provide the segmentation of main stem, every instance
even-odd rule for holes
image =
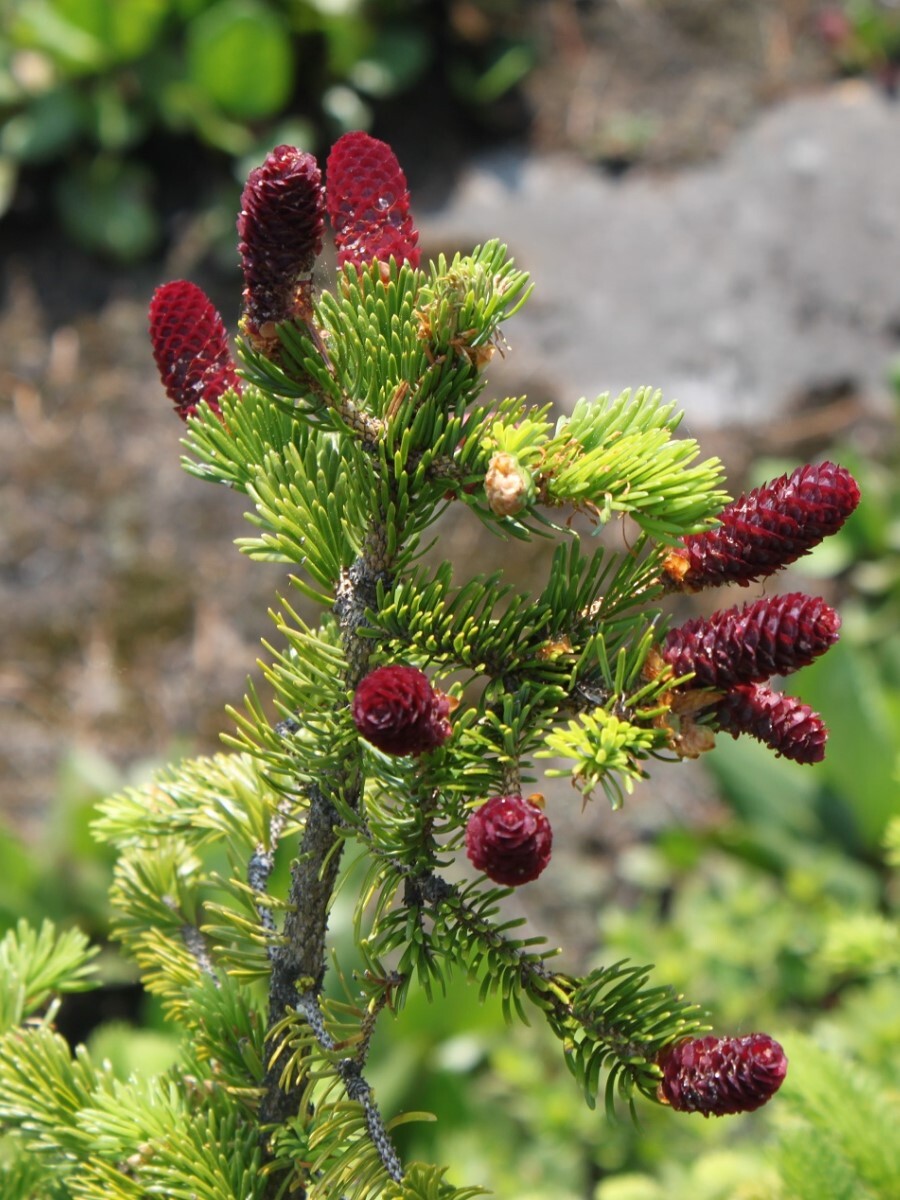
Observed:
[[[269,992],[269,1034],[289,1011],[296,1011],[301,993],[319,995],[323,987],[326,968],[326,940],[330,905],[340,868],[343,848],[339,831],[340,815],[330,796],[341,794],[343,803],[357,810],[363,782],[360,755],[345,763],[339,774],[321,779],[306,788],[309,806],[297,858],[293,864],[286,917],[281,937],[273,953]],[[366,671],[372,643],[358,634],[367,610],[375,606],[378,582],[389,578],[384,525],[373,521],[359,557],[341,576],[334,608],[340,625],[347,664],[346,683],[353,690]],[[259,1118],[263,1127],[276,1126],[297,1115],[303,1086],[281,1087],[280,1041],[272,1039]],[[272,1179],[266,1196],[277,1193],[276,1179]]]

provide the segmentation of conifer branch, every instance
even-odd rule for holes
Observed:
[[[317,414],[319,423],[325,421],[333,427],[354,434],[364,447],[371,450],[383,437],[386,428],[384,420],[373,416],[351,398],[341,385],[323,339],[316,326],[288,323],[278,327],[288,379],[294,378],[305,391],[303,401]],[[258,364],[265,372],[269,369],[267,359]]]
[[[505,1009],[515,1008],[524,1020],[520,992],[541,1012],[560,1038],[573,1046],[570,1064],[584,1082],[589,1100],[593,1103],[600,1063],[610,1067],[607,1103],[615,1086],[629,1103],[634,1088],[653,1096],[661,1074],[655,1061],[663,1047],[707,1029],[695,1005],[687,1004],[668,987],[646,987],[650,970],[620,963],[594,972],[584,980],[548,970],[546,961],[555,951],[533,949],[536,939],[511,939],[493,919],[497,901],[506,893],[497,889],[479,894],[473,885],[452,885],[435,872],[417,875],[397,865],[406,878],[404,902],[432,920],[431,943],[470,974],[482,977],[482,992],[499,991]]]
[[[348,666],[347,685],[354,688],[366,672],[372,643],[359,635],[360,629],[367,624],[367,611],[377,608],[379,583],[383,586],[390,581],[390,566],[386,526],[374,518],[365,537],[362,553],[346,571],[342,572],[333,609],[339,623]]]
[[[362,1104],[369,1136],[390,1179],[398,1183],[402,1182],[404,1175],[402,1165],[385,1126],[382,1116],[374,1100],[370,1085],[363,1077],[357,1063],[350,1058],[341,1061],[340,1071],[349,1098]]]
[[[288,909],[280,942],[273,952],[269,999],[269,1031],[277,1026],[286,1011],[296,1005],[296,989],[301,980],[309,980],[316,995],[322,988],[326,968],[325,944],[329,906],[339,872],[343,845],[338,835],[341,819],[337,808],[318,782],[308,786],[309,807],[300,847],[300,855],[292,870]],[[341,574],[333,609],[338,621],[347,664],[346,684],[353,688],[365,673],[372,643],[359,636],[369,610],[376,606],[378,584],[389,580],[390,557],[385,519],[373,514],[364,538],[362,552],[352,565]],[[279,1045],[272,1046],[261,1113],[264,1124],[278,1125],[297,1112],[302,1090],[299,1084],[283,1090],[277,1064]],[[350,809],[357,810],[361,783],[357,763],[350,761],[344,765],[343,778],[330,780]]]

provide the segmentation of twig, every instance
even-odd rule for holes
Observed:
[[[349,1099],[360,1103],[363,1109],[368,1132],[386,1172],[393,1181],[399,1183],[403,1178],[402,1164],[391,1140],[378,1107],[374,1100],[371,1087],[362,1074],[362,1066],[358,1058],[344,1058],[339,1061],[337,1068]],[[326,1051],[333,1051],[336,1043],[326,1029],[315,991],[308,991],[301,995],[297,1003],[297,1011],[303,1014],[312,1029],[318,1043]]]
[[[264,930],[272,937],[277,934],[277,927],[269,905],[266,900],[269,879],[274,868],[275,852],[292,806],[291,798],[285,798],[278,806],[271,819],[269,835],[270,848],[266,849],[262,842],[257,846],[248,863],[247,872],[247,882],[256,895],[255,904],[256,910]],[[271,940],[266,951],[271,962],[277,949]]]
[[[221,982],[217,973],[206,941],[199,929],[193,924],[186,922],[181,925],[181,936],[185,945],[195,960],[201,972],[209,976],[215,983],[216,987],[221,987]],[[176,904],[169,898],[164,896],[164,903],[176,912]]]

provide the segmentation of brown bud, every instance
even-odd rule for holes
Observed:
[[[322,246],[325,202],[320,170],[313,155],[282,144],[272,150],[261,166],[252,171],[243,190],[238,220],[239,248],[244,279],[242,330],[255,343],[274,342],[274,326],[297,314],[305,317],[310,309],[311,273]]]
[[[493,513],[499,517],[514,516],[525,508],[534,495],[534,485],[530,473],[522,467],[516,457],[506,452],[497,452],[491,458],[485,478],[485,492],[488,505]]]

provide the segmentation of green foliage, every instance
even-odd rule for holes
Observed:
[[[282,110],[289,99],[293,83],[294,65],[288,24],[278,11],[254,0],[222,0],[197,15],[188,27],[186,40],[188,77],[201,93],[228,118],[251,122],[270,117]]]
[[[106,1195],[136,1198],[151,1191],[184,1198],[200,1194],[212,1200],[263,1195],[254,1127],[232,1110],[225,1090],[199,1087],[192,1097],[172,1081],[159,1080],[118,1082],[106,1067],[95,1067],[83,1047],[73,1057],[62,1039],[45,1026],[0,1044],[0,1062],[5,1084],[0,1114],[10,1127],[22,1129],[24,1146],[39,1159],[52,1163],[57,1180],[65,1186],[64,1195],[94,1200]]]
[[[546,749],[537,752],[537,757],[559,756],[571,760],[572,766],[548,769],[547,777],[570,776],[587,799],[597,785],[602,786],[613,808],[619,808],[623,802],[623,793],[632,793],[635,782],[645,777],[645,772],[638,764],[655,749],[666,745],[665,731],[621,719],[600,706],[568,723],[568,728],[551,732],[546,739]],[[634,707],[634,697],[628,697],[629,707]]]
[[[63,1200],[65,1194],[59,1181],[53,1178],[38,1159],[24,1151],[11,1139],[4,1139],[0,1144],[0,1152],[3,1156],[0,1166],[0,1187],[5,1200]]]
[[[635,1087],[648,1096],[654,1096],[661,1073],[654,1060],[656,1052],[686,1037],[695,1036],[708,1028],[697,1016],[696,1006],[687,1005],[668,986],[647,988],[650,970],[623,962],[590,973],[581,981],[572,998],[571,1005],[577,1024],[585,1023],[573,1038],[568,1065],[583,1085],[588,1102],[593,1106],[601,1071],[607,1068],[606,1105],[610,1117],[614,1115],[616,1098],[623,1098],[631,1103]],[[643,1047],[639,1056],[632,1053],[637,1045]]]
[[[900,58],[900,17],[894,10],[894,6],[881,0],[846,0],[836,11],[839,17],[843,15],[845,22],[829,39],[836,61],[844,72],[852,74],[866,73],[881,78],[889,89],[895,85],[894,73]]]
[[[693,439],[674,439],[672,435],[681,418],[672,404],[664,405],[659,391],[641,387],[633,396],[629,389],[612,402],[607,395],[592,403],[579,400],[570,416],[559,420],[555,437],[544,450],[549,459],[560,458],[547,491],[550,502],[581,502],[593,505],[604,522],[615,514],[628,513],[643,530],[665,541],[707,528],[712,514],[720,510],[728,498],[719,487],[721,476],[717,462],[710,460],[695,467],[689,466],[700,451]]]
[[[187,1022],[198,1005],[192,991],[197,980],[197,960],[184,931],[196,930],[204,908],[210,919],[202,928],[223,965],[239,978],[250,980],[268,976],[267,931],[261,926],[253,895],[241,874],[250,855],[274,853],[271,831],[275,823],[282,833],[297,832],[300,802],[291,803],[245,755],[220,755],[213,759],[188,760],[177,768],[166,768],[144,787],[131,788],[103,803],[96,825],[97,837],[130,852],[118,862],[111,895],[114,912],[113,933],[142,969],[145,988],[161,996],[168,1011]]]
[[[785,1087],[778,1160],[786,1194],[799,1200],[811,1200],[815,1197],[852,1197],[856,1200],[887,1200],[900,1191],[900,1151],[895,1134],[900,1110],[896,1088],[898,1077],[895,1071],[893,1088],[885,1088],[858,1063],[818,1047],[811,1039],[792,1038],[790,1078]]]
[[[89,946],[87,937],[80,930],[69,930],[59,934],[51,922],[45,920],[37,932],[22,919],[15,929],[8,931],[0,943],[0,971],[4,984],[0,999],[0,1031],[5,1034],[46,1007],[50,1000],[60,994],[87,990],[94,986],[92,962],[97,950]]]
[[[55,787],[49,796],[39,834],[28,837],[0,825],[0,933],[15,927],[22,918],[37,928],[46,918],[66,929],[76,921],[92,939],[101,943],[107,939],[110,917],[109,892],[115,856],[111,849],[98,844],[90,832],[97,802],[123,783],[123,775],[113,765],[86,748],[76,748],[62,756]],[[101,968],[106,978],[115,968],[111,955],[106,954]],[[142,775],[151,768],[140,761],[131,768],[135,775]]]
[[[764,779],[743,788],[734,817],[706,836],[672,832],[654,848],[636,847],[618,867],[623,877],[644,894],[633,910],[606,911],[602,925],[611,950],[654,958],[660,971],[676,985],[716,994],[715,1017],[733,1028],[774,1027],[790,1062],[786,1083],[772,1107],[761,1115],[751,1162],[767,1164],[761,1177],[728,1132],[712,1129],[704,1147],[680,1142],[659,1158],[652,1129],[632,1158],[633,1171],[602,1185],[602,1200],[633,1196],[659,1200],[666,1195],[744,1196],[783,1200],[807,1197],[888,1197],[897,1192],[896,1113],[900,983],[897,954],[897,814],[888,827],[885,860],[854,860],[843,845],[827,845],[813,809],[776,792],[777,805],[770,804]],[[654,920],[665,896],[665,920]]]
[[[675,866],[666,848],[634,850],[621,866],[629,878],[645,881],[646,896],[630,911],[614,910],[603,915],[604,932],[612,952],[654,959],[660,972],[678,988],[690,987],[715,998],[715,1021],[729,1027],[745,1028],[752,1021],[764,1026],[779,1021],[803,1019],[855,974],[849,962],[834,953],[832,929],[874,911],[879,893],[875,879],[867,872],[818,846],[815,853],[786,846],[783,872],[749,858],[756,849],[745,829],[742,844],[739,829],[729,828],[722,835],[730,853],[697,844],[690,866]],[[662,931],[653,917],[665,892],[669,895],[668,919]]]
[[[420,1163],[411,1163],[402,1184],[389,1186],[380,1194],[387,1200],[452,1200],[470,1200],[474,1197],[487,1194],[483,1188],[452,1188],[444,1180],[446,1169]]]

